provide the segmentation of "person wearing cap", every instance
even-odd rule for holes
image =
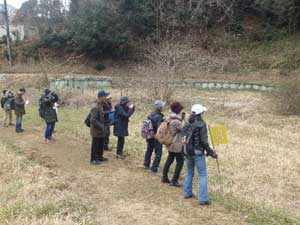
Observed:
[[[14,100],[14,95],[12,91],[7,90],[3,90],[3,95],[1,99],[1,108],[3,108],[5,115],[3,125],[4,127],[13,126],[12,121],[12,113],[14,106],[13,102]]]
[[[25,105],[26,103],[23,97],[26,92],[25,88],[20,88],[16,95],[14,99],[15,108],[16,122],[16,131],[17,133],[21,133],[25,131],[22,129],[22,125],[23,115],[25,115],[26,111],[25,110]]]
[[[185,125],[184,130],[190,130],[189,134],[182,134],[183,138],[183,144],[192,143],[190,148],[185,147],[186,163],[187,168],[184,183],[184,198],[187,199],[193,198],[192,185],[193,185],[194,169],[196,166],[198,173],[199,179],[199,194],[198,196],[200,205],[210,205],[210,202],[208,194],[208,180],[206,164],[206,158],[205,154],[212,157],[216,159],[219,157],[208,144],[208,133],[206,124],[202,118],[202,114],[207,111],[207,108],[199,104],[197,104],[192,107],[192,114],[189,119],[187,124]]]
[[[39,104],[39,113],[41,117],[46,123],[45,136],[44,134],[46,144],[51,144],[53,140],[53,133],[55,126],[56,122],[58,122],[57,114],[55,109],[54,107],[55,103],[57,103],[59,99],[57,94],[48,89],[45,89],[43,94],[40,99]]]
[[[109,94],[106,98],[106,100],[103,105],[104,116],[105,122],[105,130],[104,147],[104,151],[113,151],[111,150],[113,149],[109,148],[110,136],[110,126],[111,124],[110,115],[113,111],[112,101],[111,103],[112,96]]]
[[[131,100],[126,96],[125,96],[120,99],[120,103],[119,104],[115,106],[115,115],[114,128],[113,132],[114,134],[118,139],[117,149],[116,156],[117,159],[123,159],[123,161],[126,157],[123,151],[125,142],[125,137],[129,135],[128,129],[129,119],[131,117],[135,110],[135,106]]]
[[[180,176],[180,174],[184,164],[184,157],[182,151],[181,132],[184,125],[184,113],[182,113],[183,108],[184,108],[181,103],[177,102],[173,102],[170,106],[171,113],[168,120],[169,122],[169,128],[171,133],[173,137],[173,142],[171,145],[167,146],[168,153],[168,157],[165,163],[163,171],[162,183],[167,183],[175,187],[181,187],[181,186],[178,181]],[[171,181],[169,180],[168,175],[170,167],[174,161],[176,158],[176,166],[173,177]]]
[[[91,154],[91,159],[90,161],[92,165],[98,165],[102,163],[100,162],[107,161],[107,159],[103,157],[105,131],[104,118],[103,104],[104,104],[109,93],[105,91],[101,91],[99,92],[98,93],[97,99],[92,105],[92,106],[90,114],[90,120],[91,122],[90,131],[92,139]]]
[[[147,149],[145,155],[144,161],[144,165],[145,169],[150,170],[152,171],[150,172],[156,173],[158,172],[158,168],[161,160],[163,146],[162,145],[159,141],[154,138],[152,138],[147,140]],[[154,112],[151,113],[148,117],[148,119],[152,122],[154,133],[155,135],[157,132],[158,128],[160,125],[164,120],[164,115],[162,112],[165,105],[165,102],[161,101],[162,100],[158,100],[154,102]],[[151,167],[150,169],[151,160],[151,157],[154,149],[155,153],[155,157]]]

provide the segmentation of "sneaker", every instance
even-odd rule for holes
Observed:
[[[119,159],[125,160],[126,159],[126,155],[122,154],[118,154],[117,153],[116,158]]]
[[[178,188],[183,186],[177,182],[172,182],[171,181],[170,186],[174,187],[178,187]]]
[[[99,159],[99,161],[104,162],[104,161],[108,161],[108,159],[104,157],[103,157]]]
[[[211,203],[208,199],[208,201],[203,201],[202,203],[202,200],[199,204],[202,206],[206,206],[211,205]]]
[[[161,182],[166,184],[170,184],[172,182],[167,178],[162,178]]]
[[[52,144],[53,143],[51,139],[47,139],[45,140],[46,144]]]
[[[92,165],[100,165],[102,163],[100,161],[94,160],[90,162]]]
[[[184,196],[184,199],[191,199],[195,197],[193,194],[192,195],[186,196]]]
[[[149,166],[145,166],[144,164],[144,169],[146,170],[150,170],[150,167]]]

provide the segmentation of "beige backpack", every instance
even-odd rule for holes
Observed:
[[[168,146],[172,144],[173,142],[173,138],[174,138],[170,130],[169,124],[171,123],[168,121],[166,122],[162,122],[159,127],[155,136],[156,139],[162,144],[166,146]]]

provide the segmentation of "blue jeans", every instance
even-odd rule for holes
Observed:
[[[208,193],[208,180],[206,164],[206,160],[205,155],[198,155],[186,160],[186,163],[187,167],[185,179],[184,184],[184,196],[187,197],[192,196],[192,187],[193,183],[194,171],[195,165],[196,167],[198,172],[199,180],[199,202],[204,202],[209,200]]]
[[[16,118],[16,131],[20,131],[22,128],[22,115],[17,115]]]
[[[149,139],[148,141],[147,139],[147,150],[145,154],[144,165],[146,167],[150,167],[151,161],[151,157],[154,149],[155,155],[155,157],[151,167],[151,169],[153,172],[157,172],[161,160],[162,152],[162,144],[160,144],[157,140],[153,139]]]
[[[47,123],[45,133],[45,138],[47,139],[51,139],[52,137],[53,132],[55,127],[55,122],[51,122],[53,123]]]

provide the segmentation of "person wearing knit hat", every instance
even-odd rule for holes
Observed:
[[[123,159],[123,161],[126,157],[124,153],[124,149],[125,139],[126,136],[129,136],[128,128],[129,122],[129,118],[131,117],[135,110],[135,106],[131,100],[126,96],[125,96],[120,99],[120,103],[119,104],[115,106],[115,115],[114,128],[113,132],[114,134],[118,139],[117,149],[116,156],[117,159]]]
[[[192,114],[190,117],[188,122],[183,129],[182,135],[184,147],[184,153],[186,156],[186,164],[187,168],[184,183],[184,198],[187,199],[193,198],[193,194],[192,190],[194,173],[195,166],[198,172],[199,180],[199,205],[210,205],[210,201],[208,195],[208,182],[206,164],[206,159],[205,154],[213,158],[217,159],[218,155],[211,148],[208,143],[208,133],[206,124],[202,118],[202,114],[208,109],[200,104],[195,104],[191,110]]]
[[[167,146],[168,153],[168,157],[165,163],[163,171],[162,183],[168,183],[172,186],[177,187],[181,187],[181,186],[178,182],[180,174],[184,164],[184,157],[182,153],[181,132],[184,125],[184,119],[181,113],[184,107],[183,107],[181,103],[177,102],[173,102],[170,106],[171,113],[169,117],[169,128],[171,133],[173,137],[173,142],[171,145]],[[174,174],[172,180],[170,181],[168,177],[169,169],[176,158],[176,166]]]
[[[26,113],[25,109],[25,105],[29,102],[24,100],[23,97],[26,92],[25,88],[20,88],[16,96],[15,95],[14,103],[15,107],[16,121],[16,131],[17,133],[21,133],[25,131],[22,129],[22,125],[23,115],[27,114]]]
[[[145,169],[149,170],[154,173],[158,173],[158,168],[161,160],[162,152],[163,147],[161,143],[157,142],[159,141],[154,138],[154,136],[157,132],[158,128],[160,125],[164,120],[164,115],[162,112],[164,107],[166,103],[160,100],[156,100],[154,103],[154,110],[148,117],[152,124],[153,130],[153,136],[146,140],[147,142],[147,148],[144,159],[144,165]],[[152,157],[153,149],[155,153],[155,157],[151,167],[151,155]]]

